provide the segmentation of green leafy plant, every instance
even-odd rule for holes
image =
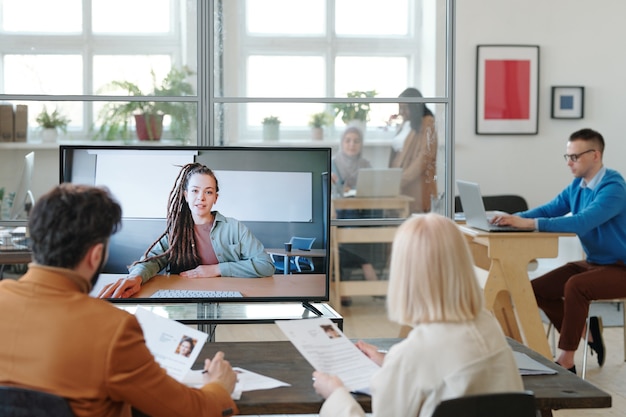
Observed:
[[[370,103],[357,102],[355,103],[334,103],[333,106],[335,110],[335,118],[341,114],[342,121],[347,124],[352,120],[357,120],[368,121],[369,119]],[[367,98],[374,97],[378,94],[374,89],[369,91],[352,91],[347,93],[347,98]]]
[[[279,118],[280,117],[270,115],[270,116],[265,117],[262,121],[262,124],[265,125],[273,125],[271,124],[279,125],[281,122]]]
[[[100,127],[96,134],[95,139],[104,140],[129,139],[129,123],[132,117],[138,114],[142,114],[148,119],[155,117],[160,118],[168,114],[171,118],[170,130],[175,138],[186,139],[189,134],[191,127],[196,121],[196,113],[194,104],[169,100],[167,101],[146,101],[112,102],[105,105],[99,114],[98,119],[100,123]],[[160,84],[157,83],[154,71],[151,71],[152,83],[152,91],[145,93],[133,82],[122,80],[112,81],[103,88],[101,92],[122,90],[130,96],[179,96],[194,95],[194,88],[186,79],[195,73],[188,68],[183,66],[182,68],[172,68]]]
[[[41,112],[37,115],[36,120],[40,127],[44,129],[58,129],[66,133],[67,131],[67,127],[71,120],[63,114],[56,108],[52,112],[48,112],[48,111],[45,105]]]
[[[333,120],[333,116],[326,112],[318,112],[320,113],[315,113],[311,115],[309,122],[309,126],[311,127],[320,128],[324,126],[329,125],[331,124]]]

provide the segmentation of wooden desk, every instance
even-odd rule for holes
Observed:
[[[353,197],[341,198],[336,198],[332,200],[333,208],[333,213],[337,210],[380,209],[398,210],[402,218],[408,217],[410,213],[409,205],[414,199],[408,196],[401,195],[396,197],[366,198]]]
[[[30,251],[24,250],[18,250],[4,251],[0,250],[0,265],[17,264],[26,264],[31,262],[32,254]]]
[[[326,274],[300,274],[297,280],[292,277],[280,274],[269,277],[257,278],[237,278],[229,277],[207,278],[185,278],[178,275],[157,275],[144,284],[139,292],[133,295],[129,300],[140,298],[148,298],[159,289],[209,290],[220,291],[239,291],[244,297],[242,301],[260,299],[287,297],[295,297],[319,299],[324,297],[326,289]],[[90,294],[97,294],[104,285],[114,282],[127,274],[101,274],[97,284]]]
[[[277,342],[218,342],[205,344],[193,369],[201,369],[204,358],[211,357],[218,351],[223,351],[227,360],[233,365],[290,383],[290,387],[244,392],[237,402],[241,414],[246,415],[273,414],[317,414],[323,402],[322,398],[315,393],[311,377],[313,369],[290,342],[285,341]],[[552,416],[552,409],[590,408],[605,408],[611,406],[611,395],[599,389],[520,344],[511,340],[511,347],[528,355],[545,365],[559,370],[555,375],[523,376],[524,385],[526,389],[534,392],[537,409],[541,411],[543,417]],[[372,339],[367,341],[381,348],[387,349],[401,339]],[[366,412],[371,412],[371,397],[363,395],[355,395],[356,399]]]
[[[32,261],[32,253],[27,250],[12,250],[4,251],[0,249],[0,281],[3,277],[4,269],[5,265],[20,264],[26,264]]]
[[[331,223],[331,258],[332,290],[331,303],[337,311],[341,312],[341,297],[369,295],[376,296],[384,296],[387,292],[387,281],[382,280],[374,281],[342,281],[340,275],[340,253],[339,248],[340,244],[357,243],[387,243],[392,242],[398,225],[383,225],[375,227],[368,225],[359,224],[344,226]],[[357,210],[361,209],[370,210],[397,210],[399,218],[407,218],[410,214],[410,204],[414,199],[408,196],[402,195],[395,197],[367,198],[352,197],[332,199],[331,217],[336,218],[336,210]],[[352,221],[360,219],[349,219]]]
[[[271,255],[276,255],[286,257],[285,262],[284,275],[289,275],[289,267],[290,258],[298,256],[302,257],[315,258],[321,258],[326,257],[327,253],[325,249],[313,249],[307,250],[293,249],[288,252],[283,249],[285,248],[265,248],[265,252]]]
[[[291,301],[280,302],[280,297],[301,296],[306,291],[311,294],[323,294],[325,287],[325,276],[321,274],[303,274],[297,280],[287,276],[279,275],[263,278],[211,278],[197,279],[183,278],[177,275],[165,276],[156,276],[143,286],[140,292],[128,299],[111,299],[119,308],[133,310],[138,303],[148,308],[158,307],[167,313],[169,318],[185,324],[200,325],[199,329],[210,334],[212,341],[214,325],[223,324],[248,324],[273,323],[277,320],[286,319],[305,319],[319,316],[299,302]],[[158,289],[190,289],[227,290],[239,291],[246,296],[239,301],[217,302],[169,302],[165,299],[152,299],[148,297]],[[341,330],[343,326],[343,317],[326,303],[316,302],[309,304],[319,311],[322,317],[326,317],[336,323]],[[103,286],[125,276],[125,274],[101,274],[97,284],[89,294],[95,298]],[[268,298],[277,300],[269,303]]]
[[[558,238],[562,236],[573,236],[571,234],[536,232],[485,232],[463,225],[459,225],[469,244],[476,266],[488,271],[487,279],[484,283],[484,290],[486,305],[498,319],[506,335],[525,344],[548,358],[553,358],[531,285],[527,270],[529,262],[538,258],[549,258],[558,256]]]
[[[388,280],[366,281],[342,281],[340,275],[341,267],[340,252],[339,248],[341,244],[354,243],[388,243],[393,241],[395,234],[397,230],[397,226],[374,227],[353,227],[331,226],[331,261],[332,287],[331,302],[334,308],[341,313],[341,297],[370,295],[375,296],[383,296],[387,294]]]
[[[557,374],[549,375],[526,375],[522,377],[525,389],[533,391],[535,396],[536,408],[541,411],[542,417],[552,416],[552,410],[570,409],[609,408],[613,405],[611,395],[577,376],[536,352],[509,337],[508,341],[513,350],[523,353],[544,365],[553,369],[557,370]]]
[[[11,233],[14,229],[14,227],[6,228],[0,225],[0,279],[2,279],[5,265],[24,264],[31,262],[32,256],[32,252],[23,246],[16,247],[13,242],[13,237]],[[16,226],[23,226],[22,222],[16,222]]]

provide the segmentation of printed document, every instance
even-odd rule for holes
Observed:
[[[236,400],[240,399],[242,392],[269,389],[291,385],[282,381],[252,372],[238,367],[233,367],[233,369],[237,374],[237,382],[231,397]],[[198,388],[204,384],[201,371],[199,370],[191,370],[185,377],[183,382],[189,386]]]
[[[206,333],[191,328],[183,324],[165,317],[160,316],[138,305],[135,314],[142,328],[147,346],[159,364],[165,369],[168,374],[177,380],[191,387],[200,387],[205,384],[202,370],[190,370],[208,338]],[[231,397],[238,400],[241,396],[242,392],[249,391],[274,388],[284,386],[290,386],[290,384],[240,368],[232,367],[237,374],[237,382]]]
[[[181,382],[196,360],[208,337],[206,333],[191,328],[183,324],[165,317],[160,316],[142,307],[138,307],[135,314],[142,328],[147,346],[157,361],[166,371],[172,377]]]
[[[315,318],[311,319],[279,320],[276,323],[302,355],[316,370],[330,374],[337,375],[351,392],[355,392],[369,394],[369,382],[374,373],[380,368],[362,352],[349,340],[329,318]]]

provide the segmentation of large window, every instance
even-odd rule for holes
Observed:
[[[32,131],[31,137],[37,139],[36,117],[45,106],[48,110],[57,109],[71,120],[66,138],[87,140],[96,137],[101,124],[108,122],[101,117],[101,111],[107,102],[118,100],[122,106],[129,104],[121,98],[109,96],[147,95],[156,94],[171,96],[196,96],[197,75],[197,8],[194,1],[169,0],[0,0],[0,94],[18,97],[14,104],[27,104],[29,108],[29,125]],[[189,72],[186,82],[193,87],[193,91],[160,91],[163,82],[172,69],[179,70],[184,69]],[[177,125],[173,115],[166,115],[165,120],[165,138],[177,140],[195,141],[195,128],[186,130],[187,138],[177,137],[171,127]],[[197,97],[184,99],[191,104],[187,108],[196,120]],[[134,117],[128,117],[129,129],[134,131]],[[49,94],[52,100],[45,101],[38,98]],[[67,101],[68,96],[80,99]],[[135,138],[129,134],[127,140]]]
[[[435,0],[392,0],[384,2],[384,8],[378,0],[315,0],[303,2],[284,0],[249,0],[223,1],[215,0],[214,65],[217,129],[227,126],[226,132],[220,132],[225,143],[261,141],[262,120],[267,116],[277,116],[280,120],[281,141],[310,140],[308,124],[313,113],[327,112],[333,117],[326,138],[335,140],[345,124],[336,114],[336,106],[324,98],[345,99],[352,91],[373,92],[376,98],[396,97],[408,86],[418,87],[426,97],[443,95],[444,80],[434,74],[445,74],[444,61],[438,61],[436,52],[439,45],[445,49],[445,13],[439,13],[444,2]],[[389,116],[397,112],[397,104],[381,103],[372,106],[368,115],[367,135],[382,138],[389,129]],[[312,100],[293,102],[290,98],[308,98]],[[242,99],[256,99],[260,104],[252,103]]]

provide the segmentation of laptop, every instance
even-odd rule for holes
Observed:
[[[357,197],[373,198],[374,197],[396,197],[400,195],[400,188],[402,168],[360,168],[358,174],[355,195]]]
[[[511,226],[500,226],[489,223],[489,218],[484,206],[482,195],[480,191],[479,184],[461,180],[456,181],[465,217],[466,224],[474,228],[490,232],[532,232],[535,228],[519,228]]]

